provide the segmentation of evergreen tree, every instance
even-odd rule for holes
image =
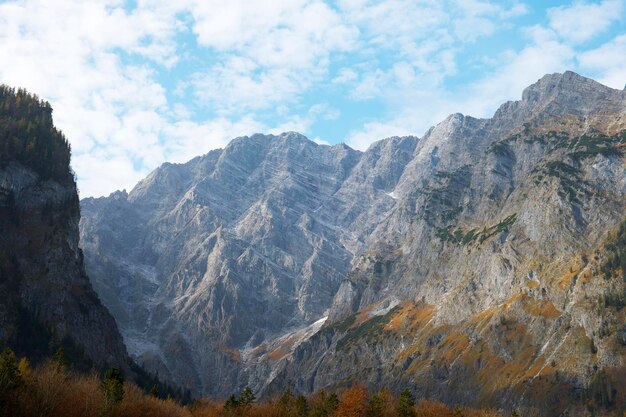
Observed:
[[[68,362],[65,354],[65,350],[63,346],[61,346],[55,353],[52,358],[52,362],[56,365],[62,369],[67,369],[68,365]]]
[[[0,355],[0,406],[4,406],[11,392],[21,384],[21,377],[18,368],[18,363],[15,354],[11,349],[7,348]]]
[[[413,395],[407,388],[401,392],[397,408],[397,412],[399,417],[415,417],[415,412],[414,408],[415,406],[415,400]]]
[[[373,394],[370,398],[367,405],[366,412],[366,417],[382,417],[384,412],[385,406],[383,398],[377,394]]]
[[[328,414],[330,414],[334,413],[337,409],[339,404],[339,400],[337,394],[335,393],[331,393],[328,397],[325,404],[325,410],[326,410]]]
[[[124,396],[124,380],[119,370],[113,367],[109,369],[106,373],[104,378],[102,382],[102,387],[104,391],[106,400],[108,404],[116,404],[122,401]]]
[[[309,409],[307,399],[301,394],[295,398],[294,405],[295,416],[300,417],[305,417],[308,415]]]
[[[294,399],[293,395],[290,389],[286,389],[277,400],[277,407],[281,415],[290,415]]]
[[[242,392],[239,399],[239,404],[244,407],[247,407],[251,405],[256,399],[256,398],[253,392],[250,387],[246,386]]]
[[[230,394],[232,395],[228,398],[224,404],[223,408],[225,413],[230,414],[237,410],[239,406],[240,405],[238,400],[234,394]]]

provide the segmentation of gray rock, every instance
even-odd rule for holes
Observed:
[[[50,350],[70,340],[77,349],[70,360],[77,363],[89,359],[99,366],[114,365],[128,371],[127,354],[114,319],[100,302],[90,283],[84,269],[82,253],[78,245],[79,202],[75,184],[62,184],[52,179],[43,179],[30,167],[13,161],[0,167],[0,277],[0,344],[14,347],[19,355],[27,355],[35,361],[45,358],[51,354]],[[79,357],[77,351],[83,349],[84,357]]]
[[[164,164],[129,192],[82,201],[81,236],[87,267],[99,294],[118,321],[130,352],[151,368],[198,393],[223,397],[247,383],[265,395],[289,386],[305,393],[357,378],[372,387],[413,385],[418,392],[452,402],[474,404],[481,399],[481,391],[458,382],[474,378],[484,366],[481,358],[470,367],[434,352],[456,334],[471,341],[465,352],[488,348],[497,360],[519,361],[528,373],[537,363],[521,361],[529,351],[548,363],[576,350],[568,341],[585,336],[597,344],[597,358],[585,353],[579,363],[555,368],[568,374],[567,386],[584,387],[593,377],[592,362],[608,368],[623,365],[623,355],[595,336],[606,323],[606,310],[593,310],[587,304],[611,289],[607,283],[588,284],[558,275],[583,254],[589,257],[624,218],[626,185],[623,142],[626,128],[626,94],[573,73],[547,75],[524,91],[521,101],[504,103],[491,119],[477,119],[455,113],[421,137],[388,138],[372,145],[366,152],[357,152],[344,145],[320,146],[295,133],[237,138],[226,147],[180,165]],[[429,320],[404,333],[383,327],[411,302],[417,310],[429,305]],[[516,401],[531,407],[528,391],[507,380],[493,401],[510,406]],[[514,322],[523,325],[529,341],[527,351],[511,347],[502,334]],[[328,319],[320,330],[313,323],[328,315]],[[482,313],[485,327],[474,325]],[[422,345],[419,332],[429,335]],[[566,341],[554,343],[553,335]]]

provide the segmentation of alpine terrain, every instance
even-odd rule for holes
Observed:
[[[626,253],[626,91],[615,90],[571,72],[547,75],[526,89],[520,101],[504,103],[490,120],[453,114],[421,137],[393,137],[377,142],[363,153],[342,145],[321,146],[296,133],[239,137],[226,146],[183,164],[163,164],[131,191],[82,200],[80,232],[86,267],[97,293],[115,318],[130,354],[152,371],[197,393],[222,398],[248,384],[261,396],[289,388],[304,393],[361,382],[372,388],[388,387],[398,392],[403,389],[450,403],[531,410],[546,416],[588,407],[616,407],[626,402]],[[31,182],[29,174],[5,168],[22,187]]]
[[[73,173],[70,168],[70,149],[67,140],[53,125],[51,105],[21,90],[0,86],[0,231],[0,347],[9,346],[19,354],[39,361],[52,355],[56,349],[63,347],[71,361],[85,369],[114,365],[128,370],[128,356],[114,319],[98,299],[84,270],[83,256],[78,244],[79,200]]]

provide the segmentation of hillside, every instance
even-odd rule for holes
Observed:
[[[359,380],[371,388],[405,388],[452,403],[530,409],[549,416],[590,407],[615,409],[624,403],[624,291],[620,226],[626,219],[626,94],[570,72],[547,75],[524,91],[521,101],[504,103],[490,120],[454,114],[421,137],[394,137],[377,142],[363,153],[342,145],[320,146],[295,133],[236,138],[226,147],[182,164],[164,164],[130,191],[82,201],[81,240],[93,286],[117,320],[130,352],[146,366],[198,393],[223,397],[249,383],[260,395],[281,391],[288,386],[306,393]]]
[[[64,136],[53,126],[51,105],[24,91],[0,86],[0,231],[0,343],[0,347],[10,347],[20,355],[24,355],[36,360],[50,356],[58,347],[63,347],[74,362],[83,367],[115,365],[126,367],[127,354],[113,318],[99,301],[84,270],[82,253],[78,246],[79,201],[73,174],[70,168],[70,147]]]

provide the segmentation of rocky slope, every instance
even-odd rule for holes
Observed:
[[[525,90],[521,101],[505,103],[491,119],[476,119],[456,113],[421,137],[392,138],[380,141],[361,154],[343,145],[319,146],[294,133],[238,138],[226,147],[181,165],[164,164],[130,192],[82,201],[81,236],[93,285],[116,318],[131,352],[161,374],[206,394],[223,395],[248,382],[262,394],[294,386],[303,391],[338,386],[356,378],[373,387],[405,387],[452,402],[487,402],[506,407],[536,407],[541,413],[558,414],[570,403],[598,402],[605,407],[620,403],[624,374],[622,250],[608,251],[626,214],[626,178],[624,153],[626,138],[626,92],[614,90],[573,73],[547,75]]]
[[[79,200],[73,176],[69,166],[70,151],[67,141],[53,126],[50,106],[27,93],[0,86],[0,231],[0,346],[9,346],[19,354],[38,359],[48,357],[63,345],[70,361],[89,367],[92,363],[97,366],[114,365],[125,367],[128,357],[114,319],[100,302],[84,270],[82,253],[78,246]]]

